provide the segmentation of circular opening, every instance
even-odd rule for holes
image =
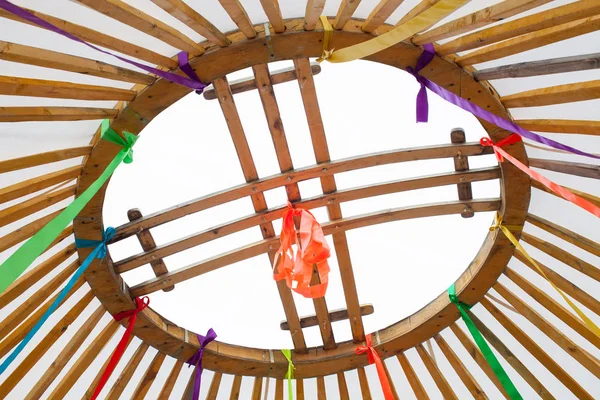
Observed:
[[[138,207],[144,215],[244,183],[245,179],[219,102],[191,93],[160,114],[143,131],[135,149],[135,163],[117,170],[108,188],[103,214],[105,226],[127,223],[127,211]],[[373,304],[375,313],[363,319],[366,332],[378,330],[413,314],[437,296],[459,277],[473,259],[488,232],[492,214],[482,212],[469,219],[454,215],[390,222],[348,231],[347,236],[360,304]],[[451,129],[464,128],[467,143],[487,135],[476,118],[429,93],[430,116],[427,124],[415,123],[415,97],[419,88],[413,77],[399,69],[376,63],[361,61],[340,65],[325,64],[315,79],[320,108],[332,160],[406,148],[449,144]],[[167,319],[190,330],[203,333],[211,326],[216,330],[221,341],[260,348],[290,348],[292,344],[289,332],[280,330],[280,322],[285,318],[267,255],[263,254],[180,283],[170,292],[156,292],[150,295],[152,307]],[[258,174],[262,178],[281,173],[258,91],[253,90],[234,97]],[[301,94],[296,80],[274,86],[274,88],[294,167],[300,168],[316,164]],[[335,174],[338,191],[405,179],[453,172],[453,159],[438,159],[393,164]],[[158,246],[254,213],[250,198],[242,198],[180,219],[152,229],[152,234]],[[389,209],[459,200],[456,184],[383,195],[341,203],[341,209],[345,218]],[[262,240],[260,228],[253,227],[166,257],[164,261],[170,271]],[[332,238],[326,238],[332,249],[330,283],[326,298],[329,311],[346,307],[343,290]],[[113,262],[143,251],[135,236],[110,246]],[[500,194],[498,179],[471,183],[474,199],[498,198]],[[122,275],[132,287],[154,276],[151,266],[145,265]],[[302,199],[322,195],[319,178],[298,183]],[[282,187],[264,193],[270,209],[286,203],[286,189]],[[336,342],[352,339],[348,321],[333,323]],[[493,156],[469,157],[470,169],[491,167],[498,164]],[[300,316],[315,314],[312,301],[293,294]],[[322,345],[318,327],[303,329],[308,346]],[[247,69],[228,75],[229,82],[252,76],[252,70]],[[311,210],[321,223],[329,221],[325,207]],[[283,68],[294,68],[291,61],[269,64],[272,73]],[[273,222],[277,235],[281,228],[280,219]]]

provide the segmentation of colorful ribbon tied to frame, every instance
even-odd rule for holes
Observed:
[[[191,366],[195,366],[195,374],[193,390],[192,400],[199,400],[199,397],[201,385],[201,378],[203,370],[202,361],[205,347],[211,342],[215,340],[217,335],[211,327],[207,332],[206,336],[201,335],[197,333],[197,337],[199,344],[199,350],[186,362]]]
[[[295,367],[292,361],[291,352],[291,350],[287,349],[282,349],[281,351],[284,356],[288,362],[288,369],[286,373],[285,378],[287,379],[288,389],[288,399],[291,400],[293,399],[293,395],[292,380],[294,377],[294,371]]]
[[[600,218],[600,207],[577,195],[557,184],[551,181],[542,175],[528,167],[502,149],[502,146],[513,144],[521,140],[520,136],[516,134],[512,134],[497,143],[492,142],[489,138],[482,138],[480,142],[482,146],[492,147],[496,155],[498,162],[502,162],[506,159],[533,179],[539,182],[558,195]]]
[[[24,9],[6,0],[0,0],[0,8],[31,23],[61,35],[72,40],[83,44],[99,52],[109,55],[129,64],[167,80],[200,92],[201,93],[207,85],[201,82],[195,73],[187,63],[188,53],[184,51],[178,55],[179,65],[181,69],[189,78],[143,64],[123,57],[102,49],[87,42],[67,32]],[[186,64],[189,68],[185,67]]]
[[[325,239],[321,226],[310,212],[304,209],[294,207],[288,202],[286,210],[283,214],[282,230],[280,236],[280,247],[277,252],[274,262],[274,267],[278,272],[273,274],[276,281],[285,279],[289,288],[307,298],[320,298],[325,296],[328,283],[328,276],[330,269],[327,260],[330,256],[330,249]],[[319,283],[311,284],[314,266],[317,270],[319,278]],[[299,230],[296,232],[294,217],[300,217]],[[297,249],[294,255],[292,244],[297,244]]]
[[[385,400],[393,400],[395,399],[392,388],[385,369],[383,362],[380,357],[376,350],[372,346],[372,341],[371,334],[367,334],[365,338],[366,346],[358,346],[355,350],[356,355],[367,353],[368,359],[369,364],[375,364],[377,372],[384,395]]]
[[[115,228],[109,227],[103,233],[103,237],[102,241],[75,239],[75,243],[78,248],[94,248],[70,279],[40,319],[8,357],[4,360],[0,366],[0,375],[4,372],[28,344],[47,320],[60,305],[76,283],[80,279],[82,275],[95,258],[102,259],[106,256],[107,252],[106,244],[113,237],[116,232]]]
[[[103,120],[102,125],[102,139],[116,144],[122,147],[100,176],[78,197],[59,214],[28,240],[0,266],[0,293],[4,292],[33,262],[36,258],[40,256],[59,235],[75,218],[111,176],[121,163],[131,163],[133,159],[133,147],[138,137],[128,132],[124,132],[125,140],[109,127],[109,120]]]
[[[129,317],[128,325],[123,335],[111,357],[97,385],[91,398],[91,400],[96,400],[118,363],[125,351],[129,343],[138,314],[148,306],[150,301],[148,297],[144,296],[143,298],[135,298],[136,308],[134,309],[125,311],[114,315],[113,317],[116,321],[120,321]]]
[[[425,11],[404,23],[387,32],[367,41],[335,51],[329,51],[322,56],[318,61],[326,60],[333,63],[339,63],[352,61],[358,59],[364,58],[393,46],[434,25],[439,21],[470,1],[471,0],[442,0]],[[325,34],[327,34],[327,28],[325,28]]]
[[[426,44],[415,68],[408,68],[407,72],[414,76],[421,85],[421,88],[417,96],[417,122],[426,122],[428,118],[428,103],[427,94],[424,87],[429,89],[445,100],[482,119],[510,132],[514,132],[520,136],[547,146],[560,150],[569,152],[578,155],[596,159],[600,159],[599,155],[586,152],[577,149],[529,131],[519,126],[513,122],[500,117],[482,108],[436,84],[428,79],[419,75],[419,71],[423,69],[434,58],[435,52],[433,44]]]
[[[448,290],[449,298],[452,303],[455,304],[459,311],[462,319],[466,325],[481,352],[497,377],[511,400],[521,400],[523,399],[513,383],[510,379],[498,360],[469,315],[468,311],[471,307],[471,306],[460,301],[457,296],[454,283],[452,284]]]
[[[503,224],[502,218],[498,212],[496,214],[494,224],[490,227],[490,231],[494,231],[499,228],[503,233],[521,254],[539,271],[540,275],[546,279],[550,284],[572,309],[582,320],[593,333],[600,339],[600,329],[566,294],[545,274],[543,270],[531,256],[527,252],[512,233],[511,230],[520,230],[520,227],[515,227]]]

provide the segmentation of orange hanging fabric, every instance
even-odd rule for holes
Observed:
[[[391,386],[383,364],[383,362],[378,354],[372,346],[371,337],[371,334],[366,335],[366,346],[358,346],[355,350],[356,355],[367,353],[368,359],[369,364],[375,364],[384,396],[385,400],[395,400]]]
[[[328,283],[328,275],[330,270],[327,260],[330,256],[330,249],[325,239],[321,226],[309,211],[299,208],[295,208],[288,202],[287,209],[282,216],[283,222],[280,237],[280,247],[277,252],[274,262],[274,280],[280,280],[285,279],[289,288],[307,298],[320,298],[325,296]],[[313,266],[316,266],[321,283],[311,285]],[[295,228],[294,217],[300,217],[299,232]],[[297,244],[297,250],[295,254],[292,245]]]
[[[493,147],[494,151],[499,162],[502,162],[505,158],[522,171],[532,178],[545,186],[565,199],[593,214],[597,217],[600,217],[600,208],[588,201],[576,195],[570,191],[551,181],[542,175],[531,169],[513,157],[501,148],[501,146],[515,143],[521,140],[520,136],[514,133],[497,143],[493,143],[489,138],[481,138],[480,143],[482,146]]]

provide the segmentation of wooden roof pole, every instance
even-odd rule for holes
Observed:
[[[600,80],[589,81],[567,84],[531,90],[501,97],[500,100],[506,107],[533,107],[582,101],[591,100],[600,97]],[[598,26],[600,30],[600,15],[598,18]]]
[[[22,181],[15,184],[0,188],[0,204],[13,200],[62,183],[70,181],[77,178],[81,172],[83,166],[77,165],[75,166],[66,168],[58,171],[54,171],[46,174]]]
[[[373,33],[377,28],[385,23],[385,22],[398,7],[402,4],[404,0],[381,0],[377,5],[371,12],[365,20],[362,26],[362,30],[369,33]]]
[[[366,373],[363,367],[359,367],[357,370],[359,379],[360,388],[363,400],[372,400],[372,398],[368,380]]]
[[[322,376],[316,378],[317,380],[317,400],[327,400],[324,378]]]
[[[184,364],[181,360],[176,360],[176,361],[167,378],[156,400],[169,400],[173,389],[179,375]]]
[[[311,136],[314,153],[317,163],[328,162],[330,158],[325,132],[322,120],[313,76],[308,59],[295,59],[294,64]],[[365,337],[360,308],[347,240],[345,233],[334,233],[332,236],[338,261],[353,338],[355,342],[362,342]],[[321,186],[324,193],[336,192],[337,188],[334,176],[330,175],[321,178]],[[343,219],[340,204],[331,204],[326,207],[331,221]]]
[[[559,346],[568,354],[575,359],[591,373],[600,379],[600,363],[584,349],[579,346],[563,333],[508,289],[499,282],[493,288],[505,299],[524,317]]]
[[[449,326],[451,330],[467,352],[473,359],[496,387],[507,400],[510,400],[510,397],[503,386],[495,373],[481,352],[481,351],[471,339],[460,329],[456,323]]]
[[[20,122],[43,121],[73,121],[90,120],[113,119],[118,115],[118,110],[101,108],[67,107],[0,107],[0,122]],[[0,162],[0,168],[2,165],[7,162]]]
[[[4,251],[21,242],[30,238],[49,222],[64,210],[63,208],[50,213],[23,226],[15,230],[0,238],[0,252]],[[46,251],[52,248],[66,238],[73,234],[73,226],[71,225],[62,231],[50,245]]]
[[[338,9],[334,22],[332,24],[333,29],[343,29],[344,25],[348,22],[354,13],[359,4],[360,4],[361,0],[342,0]]]
[[[549,355],[532,339],[508,317],[487,299],[483,298],[481,303],[512,336],[531,354],[543,365],[579,399],[587,399],[591,400],[594,398]]]
[[[222,377],[222,373],[218,372],[215,372],[211,381],[206,399],[207,400],[217,400],[218,391],[219,389]]]
[[[244,34],[249,39],[256,37],[257,33],[252,22],[246,12],[239,0],[219,0],[220,4],[225,10],[238,27]]]
[[[47,193],[43,193],[35,196],[22,202],[6,208],[0,211],[0,228],[11,223],[27,217],[32,214],[52,206],[66,199],[75,195],[76,187],[76,183],[67,187],[59,189],[55,191]]]
[[[515,123],[524,128],[532,131],[571,134],[600,135],[600,121],[582,120],[570,120],[548,119],[529,119],[527,120],[515,120]]]
[[[415,395],[418,400],[429,400],[429,397],[426,391],[419,378],[403,351],[396,356],[409,383]]]
[[[257,180],[258,176],[239,116],[226,77],[215,79],[213,85],[218,95],[219,102],[229,127],[230,133],[235,146],[246,181],[251,182]],[[300,324],[298,315],[291,292],[287,287],[284,281],[278,281],[276,284],[280,295],[286,316],[291,328],[290,332],[293,340],[296,351],[303,353],[307,351],[306,345]],[[267,209],[266,201],[263,193],[261,192],[251,196],[252,201],[255,211],[259,212]],[[264,238],[275,237],[275,232],[272,223],[268,222],[260,225],[262,234]],[[277,247],[269,250],[269,256],[272,267],[274,261]]]
[[[232,386],[230,394],[230,400],[238,400],[240,396],[241,385],[242,381],[242,377],[238,375],[237,374],[234,378],[232,382]]]
[[[281,173],[294,170],[294,168],[285,133],[281,119],[268,68],[266,64],[261,64],[252,67],[255,79],[273,142]],[[319,327],[325,350],[336,347],[325,297],[317,299],[313,299],[316,314],[319,321]],[[302,198],[297,184],[285,185],[288,200],[292,202],[298,201]],[[319,283],[318,276],[314,271],[311,284],[315,284]]]
[[[595,346],[600,349],[600,338],[597,337],[580,318],[561,305],[545,292],[531,283],[511,268],[507,268],[505,274],[509,279],[539,303],[579,334]]]
[[[162,365],[166,355],[161,352],[157,352],[153,359],[148,366],[144,374],[141,378],[136,388],[131,396],[131,400],[143,400],[148,392],[155,378],[158,374],[161,366]]]
[[[261,377],[254,377],[253,387],[252,389],[251,400],[261,400],[262,386],[263,382],[263,378]]]
[[[588,178],[595,179],[600,179],[600,169],[599,165],[552,160],[529,158],[530,166],[556,172]]]
[[[124,390],[129,382],[149,348],[150,347],[146,344],[142,342],[140,344],[111,388],[106,398],[108,400],[118,400]],[[89,387],[91,390],[89,394],[91,395],[95,389],[95,384]],[[102,368],[99,373],[102,374],[105,368]]]
[[[305,30],[310,31],[314,30],[315,26],[321,15],[325,4],[325,0],[308,0],[307,3],[305,12],[304,27]]]
[[[488,397],[483,390],[477,381],[472,375],[468,369],[440,334],[436,334],[434,338],[441,350],[452,367],[471,394],[476,399],[487,399]]]
[[[451,399],[458,400],[458,398],[449,384],[441,371],[433,360],[431,356],[420,343],[419,345],[415,347],[418,353],[426,368],[429,372],[436,384],[442,395],[444,399]]]
[[[283,33],[285,30],[285,26],[279,5],[278,0],[260,0],[263,9],[268,18],[269,21],[273,28],[276,33]]]
[[[541,382],[537,378],[507,347],[476,315],[469,311],[470,316],[477,328],[488,342],[511,366],[531,387],[543,400],[556,400],[555,398]]]
[[[69,328],[77,318],[82,311],[86,308],[94,297],[93,293],[90,291],[71,308],[66,314],[42,339],[38,345],[33,349],[29,353],[17,366],[9,376],[4,381],[0,386],[0,398],[4,399],[27,374],[31,369]]]
[[[349,400],[349,394],[344,372],[338,372],[337,375],[338,387],[340,396],[340,400]]]

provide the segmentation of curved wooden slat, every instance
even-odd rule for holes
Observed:
[[[149,347],[148,345],[142,342],[138,347],[125,367],[115,382],[108,394],[106,398],[108,400],[118,400],[124,390],[128,384],[147,351]]]
[[[315,26],[321,15],[325,4],[325,0],[308,0],[306,6],[304,24],[304,29],[310,31],[314,30]]]
[[[417,374],[413,368],[405,354],[402,352],[397,355],[397,358],[416,397],[419,400],[429,400],[429,397],[419,378]]]
[[[94,297],[93,293],[90,291],[69,310],[66,314],[44,337],[39,343],[19,364],[0,386],[0,398],[5,398],[25,376],[29,371],[45,354],[67,330],[70,326],[76,320],[80,313],[84,310]]]
[[[600,257],[600,244],[589,239],[566,228],[547,220],[533,214],[528,213],[526,221],[537,227],[546,231],[580,248],[590,253]]]
[[[74,355],[94,328],[99,322],[101,317],[107,312],[101,304],[91,315],[70,340],[43,375],[36,381],[34,386],[24,399],[27,400],[36,400],[41,399],[43,394],[57,377]],[[90,291],[90,297],[93,297],[92,293]]]
[[[457,145],[443,145],[420,148],[412,148],[376,153],[329,162],[298,169],[294,171],[263,178],[222,191],[185,202],[173,207],[145,216],[141,219],[117,227],[117,233],[110,243],[118,241],[133,235],[140,229],[149,229],[193,213],[257,193],[298,182],[328,175],[351,171],[364,168],[401,162],[445,158],[450,158],[456,156],[460,153],[464,156],[472,156],[492,153],[489,147],[482,147],[478,144],[469,143]]]
[[[426,206],[414,206],[387,210],[380,212],[355,216],[322,224],[323,231],[325,235],[377,224],[413,218],[461,213],[468,204],[475,212],[494,211],[500,208],[500,199],[488,199],[486,200],[476,200],[464,202],[458,201],[433,204]],[[153,278],[131,288],[132,296],[139,296],[160,290],[164,287],[176,284],[227,265],[260,255],[278,247],[279,237],[272,237],[194,264],[177,269],[159,277]]]
[[[591,164],[578,163],[554,160],[530,158],[530,166],[560,173],[595,179],[600,179],[600,166]]]
[[[600,282],[600,269],[590,263],[586,262],[571,254],[563,250],[557,246],[546,241],[540,239],[523,231],[521,238],[525,242],[565,264],[599,282]]]
[[[600,349],[600,340],[581,319],[561,305],[544,291],[535,286],[511,268],[506,268],[505,275],[524,291],[556,316],[575,331],[595,346]],[[559,285],[558,279],[555,284]]]
[[[524,128],[533,131],[572,134],[600,135],[600,121],[572,120],[537,119],[533,119],[529,120],[516,120],[515,123]]]
[[[0,122],[21,122],[44,121],[71,121],[90,120],[113,119],[118,115],[118,110],[114,109],[73,107],[0,107]]]
[[[594,69],[600,68],[600,53],[565,57],[536,61],[520,63],[490,68],[473,72],[473,76],[478,80],[488,80],[536,76]]]
[[[486,47],[456,58],[455,61],[459,66],[467,66],[498,59],[523,52],[568,39],[589,33],[600,29],[600,16],[597,15],[592,17],[582,19],[555,26],[530,33],[492,45]]]
[[[114,80],[128,82],[150,85],[156,80],[153,76],[109,64],[103,62],[44,49],[4,41],[0,41],[0,59],[2,60],[71,72]]]
[[[154,3],[165,11],[170,14],[207,39],[220,46],[228,46],[231,42],[224,34],[209,21],[201,15],[190,6],[182,0],[151,0]]]
[[[532,32],[593,16],[600,13],[600,6],[593,1],[586,0],[571,3],[505,23],[463,36],[442,45],[436,46],[436,53],[440,55],[446,55],[485,46],[491,44]]]
[[[538,89],[517,93],[512,95],[504,96],[500,99],[505,106],[509,108],[520,107],[532,107],[566,103],[596,99],[600,97],[600,80],[574,83]],[[600,29],[600,15],[598,18],[598,29]]]
[[[162,389],[157,398],[157,400],[166,400],[170,399],[171,394],[175,384],[183,366],[183,362],[178,360],[177,360],[174,365]],[[113,399],[116,400],[118,399]]]
[[[546,335],[567,353],[576,360],[590,372],[598,378],[600,378],[600,363],[595,359],[586,351],[580,347],[567,336],[544,318],[499,282],[493,288],[505,299],[524,317]]]
[[[56,150],[8,160],[0,161],[0,173],[4,173],[46,164],[88,155],[89,155],[92,149],[92,146],[84,146],[75,148]]]
[[[29,270],[10,285],[4,292],[0,293],[0,310],[23,293],[41,279],[47,275],[76,252],[76,247],[72,243],[35,267]]]
[[[70,197],[75,195],[76,189],[76,185],[72,185],[52,192],[41,194],[25,201],[4,209],[0,211],[0,227],[4,226],[19,220],[62,201]]]
[[[28,11],[43,20],[87,42],[133,57],[146,61],[152,64],[158,65],[172,69],[178,67],[178,63],[174,60],[150,50],[99,32],[86,27],[69,22],[65,20],[61,19],[32,10],[26,9]],[[2,17],[38,27],[38,26],[4,10],[0,10],[0,17]]]
[[[238,27],[244,34],[249,39],[256,37],[257,33],[252,22],[246,12],[243,6],[240,2],[240,0],[219,0],[220,4],[225,10]]]
[[[343,29],[344,25],[348,22],[354,13],[359,4],[360,4],[361,0],[342,0],[338,9],[336,16],[332,25],[333,29]]]
[[[434,338],[441,350],[452,367],[471,394],[476,399],[487,399],[487,396],[476,380],[471,374],[468,369],[440,334],[435,334]]]
[[[184,34],[159,20],[120,0],[105,0],[101,1],[93,0],[75,0],[111,18],[119,21],[138,30],[169,44],[177,49],[185,51],[196,57],[204,52],[204,48],[196,43]]]
[[[332,204],[336,204],[376,196],[423,188],[489,179],[497,178],[500,170],[496,167],[479,170],[471,170],[467,172],[459,173],[454,172],[427,177],[423,177],[384,183],[379,185],[368,186],[361,188],[344,190],[333,193],[310,198],[294,203],[294,205],[310,210]],[[255,226],[260,223],[269,222],[279,219],[285,210],[285,205],[270,209],[218,226],[210,228],[177,241],[164,244],[152,250],[135,255],[114,263],[116,270],[121,273],[143,265],[157,258],[163,258],[181,251],[207,242],[211,240]]]
[[[380,0],[380,1],[370,14],[368,16],[362,26],[362,30],[366,32],[370,33],[374,32],[377,28],[385,23],[385,22],[398,7],[402,4],[404,0]]]
[[[285,30],[285,25],[283,21],[282,14],[279,5],[278,0],[260,0],[260,2],[264,11],[267,16],[269,21],[273,28],[276,33],[283,33]]]
[[[0,76],[0,95],[23,96],[66,99],[89,100],[109,100],[130,101],[134,99],[136,95],[136,91],[103,86],[82,84],[38,79],[12,77],[4,76]]]
[[[557,400],[537,378],[508,348],[487,326],[483,324],[481,320],[471,312],[467,311],[478,329],[484,337],[511,366],[530,386],[534,391],[537,394],[544,400]]]
[[[78,165],[54,172],[53,172],[30,179],[24,180],[12,185],[0,189],[0,204],[19,198],[67,181],[77,178],[81,172],[83,166]]]
[[[438,367],[430,355],[420,343],[419,345],[415,347],[418,353],[426,368],[430,374],[441,393],[444,399],[451,399],[458,400],[458,398],[450,385],[447,381],[442,372]]]
[[[552,0],[506,0],[449,22],[412,38],[412,42],[417,45],[422,45],[445,39],[474,30],[492,23],[497,22],[530,9],[542,5]]]
[[[586,390],[545,351],[519,327],[515,323],[488,300],[484,297],[480,303],[494,316],[515,339],[549,371],[561,382],[579,399],[587,399],[592,400],[593,398]]]

